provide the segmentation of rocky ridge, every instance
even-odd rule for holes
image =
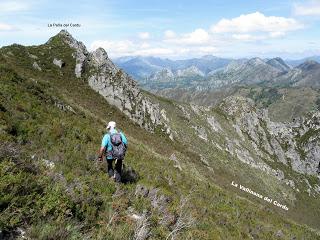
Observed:
[[[47,44],[51,43],[52,39],[57,37],[63,40],[64,43],[74,50],[73,57],[76,62],[74,71],[77,78],[81,77],[87,79],[88,83],[94,90],[98,92],[111,104],[115,106],[141,126],[148,130],[153,131],[159,126],[172,137],[170,129],[166,120],[166,114],[164,109],[160,109],[159,105],[151,101],[148,97],[144,95],[138,87],[136,82],[129,76],[115,65],[113,63],[109,58],[105,50],[101,48],[89,53],[83,43],[76,40],[67,31],[62,30],[58,35],[50,39]]]

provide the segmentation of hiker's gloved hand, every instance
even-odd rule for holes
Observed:
[[[99,156],[98,159],[99,162],[102,162],[102,156]]]

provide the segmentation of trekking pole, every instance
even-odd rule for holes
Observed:
[[[124,163],[124,158],[121,163],[121,169],[123,170],[125,166]],[[116,159],[115,162],[116,165],[118,160],[118,159]]]
[[[121,163],[121,168],[123,171],[124,167],[124,158]],[[115,159],[115,166],[117,163],[118,159]]]

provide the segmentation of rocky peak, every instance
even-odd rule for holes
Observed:
[[[280,57],[276,57],[276,58],[271,59],[267,61],[267,65],[268,64],[283,72],[287,72],[291,69],[290,68]]]
[[[159,73],[170,76],[170,77],[174,77],[174,75],[171,69],[167,68],[165,68],[161,70],[156,73]]]
[[[307,71],[316,69],[320,69],[320,64],[317,62],[313,60],[308,60],[298,66],[297,68],[302,70]]]
[[[55,42],[55,40],[60,40],[65,44],[66,44],[71,48],[75,50],[72,56],[76,59],[75,74],[77,78],[80,78],[84,70],[85,62],[86,64],[86,59],[89,54],[85,46],[82,42],[76,40],[69,32],[65,30],[61,30],[58,34],[48,40],[46,44],[51,44]]]
[[[97,62],[97,63],[101,63],[105,62],[106,59],[108,59],[108,57],[107,53],[103,48],[99,47],[99,48],[92,52],[92,54]]]
[[[80,49],[84,52],[88,53],[88,52],[85,46],[82,42],[76,40],[69,32],[65,30],[61,30],[59,33],[49,39],[46,44],[51,44],[54,40],[58,39],[63,41],[66,44],[72,48],[76,49]]]
[[[69,42],[74,42],[77,40],[66,30],[64,29],[62,30],[55,36],[60,37],[61,37],[65,39],[66,40],[71,41]]]
[[[266,63],[260,58],[256,57],[251,59],[246,63],[249,65],[254,66],[263,65]]]
[[[165,68],[163,69],[159,71],[158,71],[150,76],[150,81],[153,81],[158,82],[156,81],[163,82],[168,82],[173,81],[175,76],[174,75],[170,68]]]
[[[204,76],[204,73],[197,68],[197,67],[193,65],[187,68],[183,69],[177,71],[177,76],[183,77],[194,76],[198,75],[199,76]]]
[[[231,71],[235,71],[241,69],[245,63],[245,60],[232,60],[225,68],[223,71],[226,73],[227,72]]]
[[[113,62],[109,59],[106,51],[102,48],[98,48],[90,54],[90,60],[92,60],[91,63],[94,67],[100,68],[104,66],[107,69],[112,72],[115,73],[119,70]]]
[[[46,44],[50,44],[56,39],[60,39],[65,40],[70,39],[68,40],[73,41],[75,40],[71,34],[67,31],[65,30],[61,30],[59,33],[49,39],[46,43]]]

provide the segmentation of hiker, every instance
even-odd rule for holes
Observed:
[[[110,121],[112,122],[109,122],[106,128],[108,132],[103,137],[101,146],[99,154],[99,160],[101,161],[103,157],[103,156],[106,152],[107,168],[107,169],[109,177],[113,178],[117,182],[121,182],[121,178],[122,164],[127,148],[127,144],[128,144],[127,140],[125,136],[122,132],[117,131],[116,127],[116,123],[114,121]],[[115,162],[115,167],[113,167],[113,162]]]

